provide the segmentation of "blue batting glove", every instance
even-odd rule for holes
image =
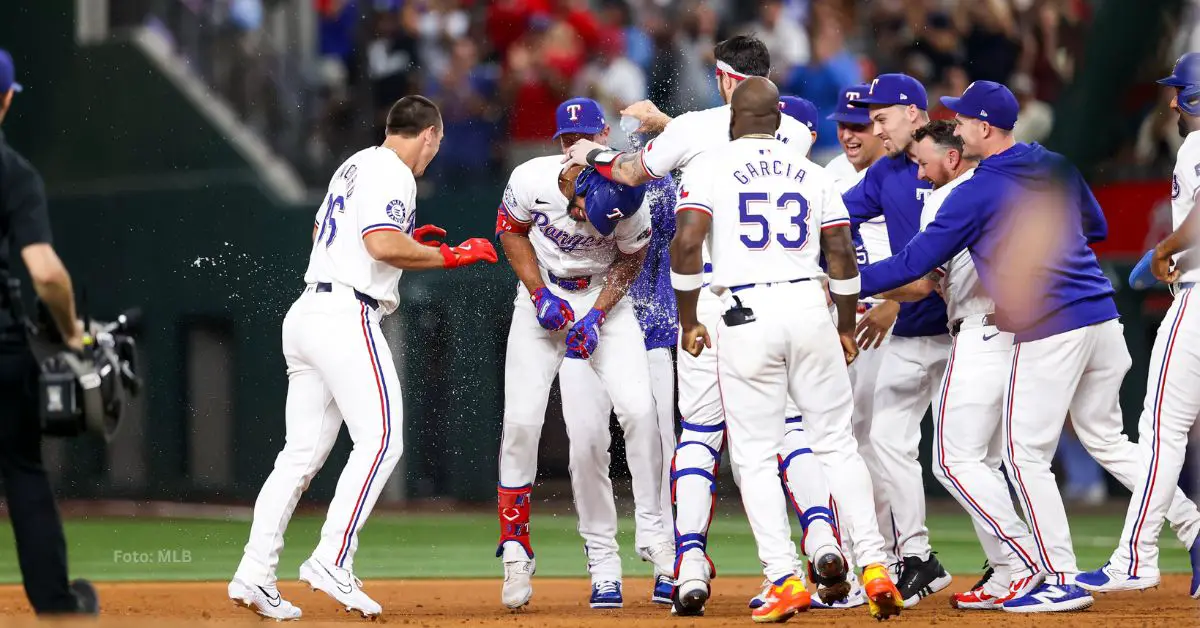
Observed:
[[[1152,249],[1145,253],[1132,270],[1129,276],[1129,282],[1132,288],[1136,290],[1145,290],[1158,283],[1158,279],[1152,273],[1151,266],[1154,250]]]
[[[575,319],[573,310],[568,302],[552,293],[548,288],[543,286],[535,291],[530,297],[535,305],[536,315],[540,325],[548,331],[558,331],[563,329]]]
[[[586,316],[575,323],[568,331],[566,337],[566,357],[576,359],[589,359],[594,352],[598,343],[600,328],[605,321],[606,315],[601,310],[591,309]]]

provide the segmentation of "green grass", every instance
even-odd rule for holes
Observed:
[[[229,578],[239,562],[249,529],[249,522],[194,519],[122,518],[106,517],[68,520],[66,526],[72,575],[101,580],[223,580]],[[354,569],[363,578],[458,578],[493,577],[501,571],[494,554],[497,528],[494,515],[487,514],[415,515],[380,515],[372,517],[361,536]],[[534,537],[539,576],[585,576],[585,561],[573,514],[542,512],[534,515]],[[761,571],[749,528],[743,516],[732,512],[717,516],[710,530],[710,551],[721,575],[756,575]],[[977,574],[984,559],[965,514],[930,514],[928,523],[935,549],[948,569],[957,574]],[[1089,569],[1103,564],[1117,542],[1122,523],[1120,515],[1073,515],[1071,525],[1080,568]],[[289,528],[279,573],[282,579],[292,579],[317,542],[322,521],[319,517],[305,516],[294,519]],[[10,526],[0,526],[0,582],[20,582]],[[626,575],[650,575],[649,565],[639,560],[632,549],[633,525],[630,519],[621,520],[620,535]],[[1188,557],[1168,530],[1162,540],[1161,568],[1165,572],[1188,572]]]

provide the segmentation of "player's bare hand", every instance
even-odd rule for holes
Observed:
[[[1151,270],[1154,276],[1159,280],[1168,284],[1176,282],[1180,275],[1180,271],[1174,267],[1172,260],[1172,255],[1167,253],[1161,245],[1155,247],[1151,263]]]
[[[853,363],[859,354],[859,350],[853,333],[838,334],[847,365]]]
[[[576,142],[568,149],[562,163],[568,163],[583,166],[588,165],[587,160],[587,156],[592,150],[599,149],[605,149],[606,147],[593,141],[584,139],[581,139]]]
[[[76,320],[73,332],[64,339],[64,343],[67,347],[76,352],[80,352],[83,350],[85,338],[85,329],[82,321]]]
[[[900,304],[895,301],[888,300],[873,307],[866,312],[856,326],[857,344],[862,349],[877,348],[881,346],[887,333],[895,323],[899,310]]]
[[[702,353],[703,349],[712,347],[711,339],[707,330],[703,324],[697,322],[693,325],[681,326],[681,347],[687,352],[697,358]]]
[[[627,115],[638,119],[641,123],[636,132],[643,133],[658,133],[663,130],[671,118],[659,110],[657,106],[649,100],[641,100],[623,109],[619,113],[623,116]]]

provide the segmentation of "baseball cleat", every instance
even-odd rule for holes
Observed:
[[[677,585],[674,592],[672,607],[672,615],[683,616],[703,616],[705,611],[705,604],[710,594],[709,583],[704,580],[688,580]]]
[[[70,583],[69,588],[76,601],[77,613],[87,615],[99,615],[99,604],[98,595],[94,587],[90,581],[81,578],[74,580]]]
[[[674,588],[674,583],[670,577],[664,575],[660,575],[655,577],[655,585],[653,590],[651,599],[652,603],[663,604],[672,604],[672,592]]]
[[[825,610],[841,610],[853,608],[866,604],[867,600],[862,586],[856,574],[850,572],[847,576],[847,581],[850,587],[849,593],[844,599],[827,604],[822,601],[822,588],[818,586],[817,595],[813,598],[811,608]]]
[[[763,604],[752,611],[751,617],[754,622],[761,623],[780,623],[786,621],[796,614],[808,610],[811,603],[811,596],[807,589],[804,581],[792,575],[778,584],[771,584],[763,598]]]
[[[904,606],[904,601],[884,565],[876,563],[864,567],[862,577],[870,615],[880,621],[899,615]]]
[[[987,593],[981,586],[962,593],[954,593],[950,598],[949,603],[952,608],[963,610],[1001,610],[1001,598]]]
[[[998,600],[998,603],[1002,605],[1006,602],[1024,596],[1037,587],[1045,580],[1044,574],[1037,573],[1014,579],[1010,581],[1006,595]]]
[[[620,581],[600,581],[593,583],[590,601],[590,607],[595,609],[623,608],[622,584]]]
[[[849,572],[846,559],[835,545],[817,549],[816,558],[809,563],[810,579],[818,585],[818,596],[823,604],[828,605],[845,600],[851,591],[851,585],[847,577]]]
[[[1077,611],[1089,608],[1093,603],[1093,598],[1087,591],[1076,585],[1065,585],[1042,583],[1023,596],[1014,598],[1003,603],[1003,610],[1007,612],[1022,613],[1061,612]]]
[[[1075,582],[1078,586],[1088,591],[1104,593],[1122,591],[1142,590],[1157,587],[1160,580],[1159,576],[1137,577],[1123,573],[1113,568],[1109,562],[1102,567],[1093,571],[1076,574]]]
[[[675,562],[676,556],[674,544],[670,541],[638,549],[639,556],[643,561],[650,562],[654,567],[655,576],[666,575],[671,575],[675,573]]]
[[[1190,588],[1190,596],[1194,599],[1200,599],[1200,539],[1196,539],[1193,543],[1189,551],[1189,556],[1191,565],[1192,573]]]
[[[504,581],[502,589],[502,601],[505,606],[511,609],[518,609],[528,604],[533,594],[532,581],[536,566],[534,559],[518,559],[504,562]]]
[[[248,608],[264,617],[281,621],[301,619],[302,613],[300,609],[281,597],[276,585],[264,586],[248,584],[236,578],[227,585],[228,597],[238,606]]]
[[[311,557],[299,568],[299,580],[307,584],[314,590],[324,592],[345,607],[346,612],[356,611],[368,618],[378,616],[382,611],[382,607],[362,590],[362,582],[350,571],[325,562],[315,557]]]
[[[951,584],[952,578],[945,570],[938,560],[935,554],[931,552],[928,559],[922,560],[916,556],[904,556],[900,577],[896,585],[904,601],[905,608],[911,608],[917,605],[921,599],[944,589]]]
[[[749,600],[748,607],[751,609],[756,609],[760,607],[765,603],[765,599],[773,583],[769,580],[764,578],[760,592],[758,593]]]

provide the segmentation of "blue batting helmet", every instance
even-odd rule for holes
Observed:
[[[1177,98],[1178,108],[1185,113],[1194,116],[1200,116],[1200,52],[1189,52],[1180,57],[1177,61],[1171,75],[1157,82],[1160,84],[1179,89]]]
[[[617,222],[636,213],[642,205],[645,193],[645,186],[628,186],[611,181],[589,167],[580,172],[576,179],[575,196],[585,197],[584,207],[588,220],[598,232],[605,236],[611,235],[615,228]]]

